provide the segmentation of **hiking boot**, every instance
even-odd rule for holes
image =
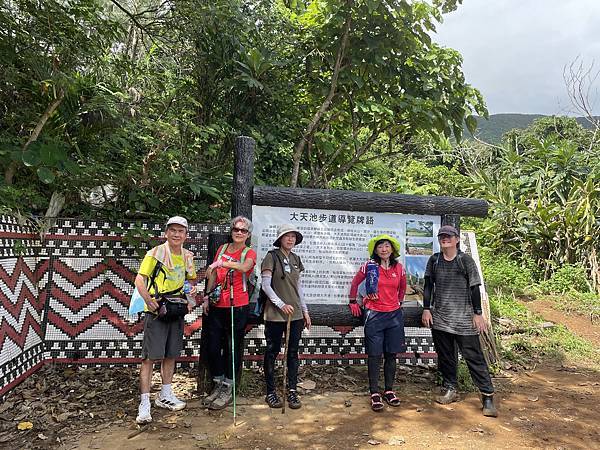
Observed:
[[[442,394],[436,397],[435,401],[440,404],[446,405],[459,400],[459,397],[457,392],[456,389],[452,388],[447,388],[442,390]]]
[[[498,413],[496,408],[493,402],[493,395],[489,394],[483,394],[482,392],[482,411],[484,416],[491,417],[497,417]]]
[[[268,404],[270,408],[281,408],[283,407],[283,403],[279,397],[278,396],[276,392],[271,392],[273,393],[268,393],[265,398],[266,403]]]
[[[288,393],[287,398],[288,404],[291,409],[297,409],[301,408],[301,402],[296,390],[292,390],[290,389]]]
[[[214,383],[214,387],[212,391],[208,396],[203,399],[202,398],[202,403],[204,406],[208,406],[218,397],[220,390],[221,385],[223,384],[223,380],[215,380]]]
[[[171,393],[170,395],[164,396],[160,395],[156,398],[155,402],[155,406],[166,409],[173,411],[178,411],[183,409],[186,407],[186,403],[178,399],[175,395]]]
[[[220,387],[218,394],[214,401],[208,406],[209,409],[214,410],[219,410],[223,409],[232,402],[233,398],[232,387],[230,384],[223,382]]]
[[[150,413],[151,407],[150,402],[145,403],[141,402],[138,409],[138,414],[136,418],[136,423],[140,425],[144,425],[152,422],[152,418]]]

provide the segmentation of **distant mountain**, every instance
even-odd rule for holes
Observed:
[[[491,114],[488,120],[481,117],[477,117],[478,127],[475,135],[484,141],[492,143],[499,143],[503,135],[508,131],[515,128],[522,129],[526,128],[535,120],[546,116],[538,114],[529,114],[508,113],[504,114]],[[589,121],[582,117],[578,117],[577,120],[583,127],[588,128],[590,127]],[[464,136],[468,138],[470,134],[466,129]]]

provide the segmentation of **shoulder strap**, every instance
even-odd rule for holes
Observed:
[[[148,281],[147,287],[149,288],[153,288],[154,292],[154,294],[158,294],[158,288],[156,283],[156,279],[159,273],[162,269],[163,265],[160,261],[156,260],[156,264],[152,272]]]
[[[281,268],[281,273],[282,271],[281,278],[282,280],[285,279],[285,271],[283,262],[277,253],[277,250],[271,250],[270,253],[272,254],[273,260],[273,266],[275,270],[276,264],[277,266],[276,261],[279,261]],[[274,274],[274,269],[273,272]]]
[[[228,243],[227,243],[220,245],[218,252],[218,259],[220,259],[226,251],[228,247]]]

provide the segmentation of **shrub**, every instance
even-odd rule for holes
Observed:
[[[542,292],[552,294],[563,294],[569,292],[590,292],[590,286],[587,278],[586,271],[582,266],[568,264],[561,267],[553,273],[549,279],[542,282],[540,285]]]
[[[532,284],[533,280],[532,270],[524,264],[520,264],[512,260],[506,255],[499,255],[486,248],[482,248],[480,252],[480,257],[484,279],[489,291],[499,290],[504,292],[517,293],[522,293]]]

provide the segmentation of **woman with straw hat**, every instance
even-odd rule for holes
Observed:
[[[299,256],[292,251],[294,247],[302,242],[303,236],[294,225],[286,224],[278,226],[277,236],[273,244],[276,249],[269,251],[261,263],[261,285],[262,289],[269,299],[265,305],[264,317],[265,321],[265,335],[267,343],[264,359],[264,369],[267,394],[265,400],[271,408],[280,408],[284,406],[282,400],[278,397],[275,385],[275,362],[281,348],[283,334],[286,330],[286,323],[289,323],[289,332],[287,350],[287,374],[287,400],[290,408],[297,409],[301,407],[301,403],[297,393],[297,377],[299,364],[298,353],[300,339],[303,328],[310,329],[311,321],[307,306],[304,300],[300,277],[304,267]]]
[[[369,260],[362,265],[352,281],[350,292],[350,308],[353,315],[358,317],[364,314],[364,323],[365,345],[368,357],[368,373],[371,398],[371,407],[373,411],[381,411],[384,407],[383,399],[389,405],[395,407],[399,406],[400,400],[393,391],[396,368],[396,354],[405,351],[404,321],[401,307],[406,289],[406,273],[401,263],[396,260],[400,254],[400,244],[396,239],[388,235],[384,234],[372,238],[368,244]],[[366,292],[362,307],[356,302],[359,285],[364,282]],[[382,395],[378,381],[383,356],[384,358],[384,376],[385,388]]]

